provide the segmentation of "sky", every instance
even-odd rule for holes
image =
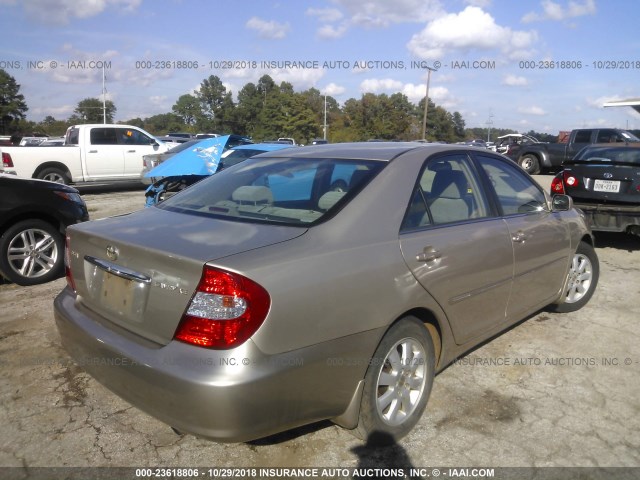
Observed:
[[[49,115],[57,119],[68,119],[79,101],[88,97],[102,98],[104,70],[106,97],[116,103],[116,121],[167,113],[182,94],[191,93],[210,75],[217,75],[234,95],[248,82],[255,82],[266,73],[278,82],[289,81],[297,92],[313,87],[341,103],[369,92],[377,94],[403,93],[416,105],[424,96],[429,82],[429,96],[438,106],[461,113],[468,127],[510,128],[520,132],[534,131],[553,134],[566,129],[601,126],[640,129],[640,115],[628,107],[602,108],[604,102],[640,97],[640,36],[637,32],[637,0],[259,0],[0,0],[0,67],[16,79],[29,108],[26,118],[37,122]]]

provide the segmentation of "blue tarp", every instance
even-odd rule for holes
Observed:
[[[202,140],[191,148],[178,153],[145,174],[145,177],[167,177],[189,175],[211,175],[216,172],[225,146],[230,137],[229,135]]]

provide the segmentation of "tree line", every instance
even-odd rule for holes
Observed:
[[[295,138],[298,143],[309,143],[314,139],[324,137],[325,103],[326,109],[327,139],[332,142],[376,140],[415,140],[422,138],[422,125],[425,97],[416,106],[403,93],[385,94],[364,93],[359,99],[350,98],[341,106],[335,98],[324,95],[314,87],[301,92],[295,92],[292,84],[287,82],[276,83],[269,75],[264,75],[255,83],[247,83],[240,89],[234,102],[232,92],[225,87],[219,77],[212,75],[202,81],[198,90],[180,96],[168,112],[144,118],[133,118],[120,123],[138,126],[158,136],[173,132],[210,133],[232,133],[249,136],[257,141],[286,137]],[[80,100],[69,119],[61,120],[48,116],[38,123],[26,120],[27,104],[15,79],[0,69],[0,133],[19,136],[33,135],[62,136],[69,125],[91,123],[113,123],[117,109],[112,101],[106,101],[106,113],[101,100],[94,98]],[[426,140],[451,143],[477,138],[487,138],[487,129],[467,129],[462,116],[458,111],[451,113],[429,99]],[[514,130],[494,129],[492,137],[498,132],[515,134]]]

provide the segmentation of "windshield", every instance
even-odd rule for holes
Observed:
[[[161,203],[157,207],[196,215],[229,218],[278,224],[299,225],[308,225],[318,221],[331,212],[335,212],[357,194],[386,163],[378,161],[358,160],[267,158],[254,158],[238,164],[206,179]]]
[[[640,147],[623,146],[613,147],[587,147],[580,151],[573,161],[583,163],[598,163],[627,164],[640,165]]]

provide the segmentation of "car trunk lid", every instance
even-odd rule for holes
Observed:
[[[80,305],[97,313],[99,319],[119,326],[159,345],[167,344],[171,340],[201,278],[204,265],[238,253],[293,239],[305,233],[307,229],[223,220],[177,213],[159,209],[148,209],[128,215],[100,220],[74,227],[69,230],[69,261]]]
[[[564,177],[564,182],[568,195],[572,196],[575,200],[608,203],[640,203],[640,165],[627,164],[605,160],[601,161],[591,161],[583,163],[576,162],[565,166]],[[569,179],[574,176],[574,180]]]

